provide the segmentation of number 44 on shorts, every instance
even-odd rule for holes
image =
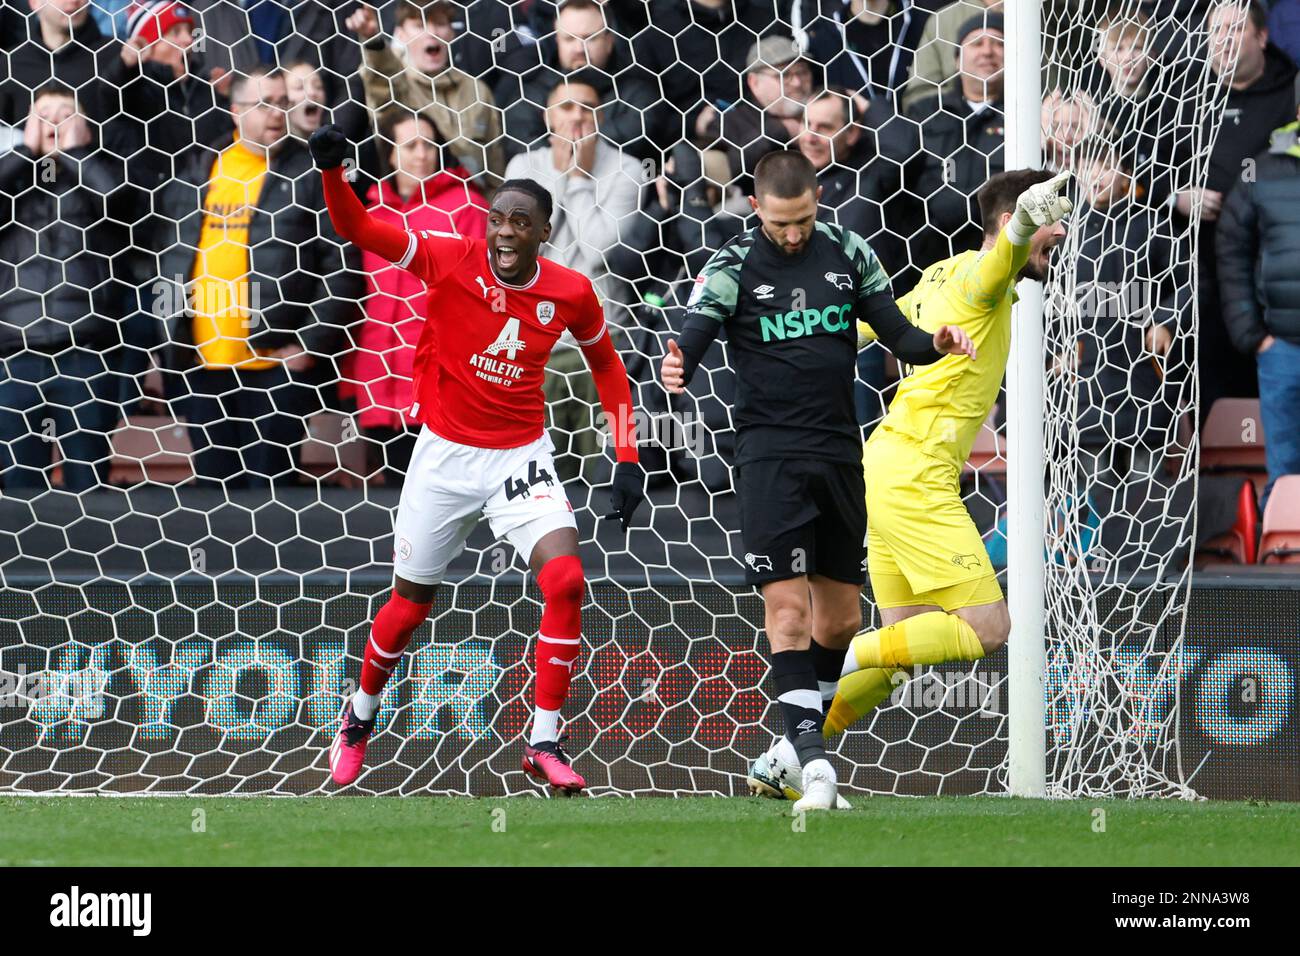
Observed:
[[[530,489],[537,484],[543,482],[549,487],[553,487],[555,482],[549,471],[543,467],[539,469],[537,460],[529,461],[527,479],[519,478],[508,478],[504,483],[507,500],[513,500],[518,497],[530,497]]]

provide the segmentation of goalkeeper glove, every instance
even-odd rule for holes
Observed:
[[[616,519],[621,522],[622,529],[625,533],[629,528],[633,515],[645,499],[644,490],[645,477],[643,467],[638,462],[620,462],[615,465],[612,482],[611,497],[611,504],[614,510],[605,516],[607,520]]]
[[[1073,207],[1070,200],[1060,194],[1070,180],[1070,171],[1062,171],[1048,181],[1032,185],[1017,197],[1015,211],[1009,224],[1010,238],[1014,245],[1026,245],[1038,228],[1054,224],[1070,213]]]
[[[318,128],[309,138],[309,147],[318,168],[322,170],[331,169],[341,165],[350,150],[350,145],[342,129],[333,123]]]

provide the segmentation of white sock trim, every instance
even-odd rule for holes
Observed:
[[[564,639],[554,638],[539,634],[538,639],[540,641],[554,644],[573,645],[579,645],[581,642],[581,638],[571,639]]]
[[[368,720],[374,717],[380,703],[382,695],[371,695],[359,690],[352,697],[352,707],[354,715],[361,720]]]
[[[380,648],[375,642],[373,636],[369,640],[370,649],[377,655],[390,660],[399,658],[405,653],[405,649],[393,653],[387,652]]]
[[[819,691],[810,689],[796,689],[780,694],[778,701],[811,710],[815,710],[820,713],[822,706],[822,698]]]
[[[547,710],[538,706],[535,710],[534,721],[530,736],[530,745],[534,746],[542,742],[558,740],[560,710]]]

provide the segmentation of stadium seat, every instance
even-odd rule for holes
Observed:
[[[1226,476],[1203,478],[1200,484],[1198,519],[1200,534],[1195,556],[1196,569],[1204,570],[1213,564],[1246,565],[1256,563],[1259,528],[1259,512],[1254,484],[1250,480]],[[1235,486],[1235,507],[1231,506],[1230,489]],[[1233,523],[1225,528],[1224,523],[1229,520]]]
[[[1281,477],[1274,483],[1264,515],[1262,537],[1259,548],[1259,564],[1300,564],[1300,475],[1287,475]]]
[[[1259,492],[1267,480],[1265,457],[1265,440],[1258,398],[1224,398],[1215,402],[1201,431],[1201,469],[1203,473],[1242,473],[1250,477]]]
[[[356,437],[344,442],[343,434],[344,416],[333,412],[321,412],[308,419],[308,437],[302,448],[300,462],[302,470],[321,478],[349,483],[353,480],[360,480],[367,474],[365,449],[363,441]]]
[[[192,477],[192,448],[187,430],[169,416],[140,416],[130,417],[112,436],[113,457],[110,469],[109,483],[131,485],[144,480],[167,484],[183,483]]]

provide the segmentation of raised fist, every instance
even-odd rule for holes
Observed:
[[[351,149],[342,128],[333,124],[327,124],[315,131],[309,138],[309,148],[318,168],[324,170],[340,166]]]

